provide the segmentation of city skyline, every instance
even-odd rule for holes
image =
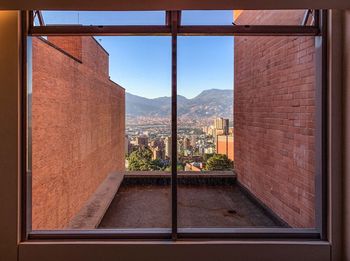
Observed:
[[[216,170],[226,170],[233,167],[234,153],[233,127],[229,127],[229,119],[220,117],[214,117],[209,126],[208,122],[201,122],[200,125],[190,125],[186,126],[179,124],[177,132],[177,166],[178,170],[191,171],[204,171],[213,168],[212,164],[216,161],[224,160],[226,168]],[[125,167],[127,171],[143,171],[147,170],[152,171],[170,171],[171,149],[171,131],[169,125],[157,125],[149,124],[143,125],[126,126],[125,145]],[[217,158],[207,161],[215,156]]]

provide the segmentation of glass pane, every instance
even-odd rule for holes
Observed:
[[[233,226],[221,218],[220,210],[229,200],[224,198],[235,192],[233,166],[234,157],[233,152],[233,37],[179,37],[178,44],[178,145],[178,157],[179,167],[184,171],[179,173],[178,200],[178,217],[179,227],[210,227]]]
[[[283,37],[235,37],[234,44],[235,74],[234,109],[235,141],[235,169],[237,180],[246,191],[261,203],[270,215],[276,219],[281,225],[296,228],[315,228],[315,44],[314,37],[299,37],[295,36]]]
[[[171,228],[171,216],[169,160],[167,143],[170,139],[170,90],[171,46],[169,37],[124,37],[50,36],[48,37],[33,37],[31,54],[32,90],[28,95],[31,101],[32,149],[32,226],[34,230],[116,228]]]
[[[184,25],[233,25],[231,24],[240,25],[301,25],[306,12],[308,12],[308,9],[301,9],[299,10],[228,10],[222,10],[216,11],[212,10],[206,11],[182,11],[181,16],[181,24]],[[308,15],[307,25],[311,25],[313,21],[313,17],[314,13],[313,12]]]
[[[178,161],[184,171],[179,174],[178,183],[178,220],[180,228],[288,227],[297,228],[315,228],[315,78],[314,37],[268,37],[242,36],[238,37],[179,37],[178,56],[178,101]],[[210,146],[213,154],[207,153]]]
[[[301,9],[299,10],[235,10],[233,16],[235,25],[302,25],[302,23],[304,16],[308,9]],[[313,18],[313,13],[311,13],[307,21],[307,25],[311,25]]]
[[[232,25],[233,19],[233,11],[231,10],[200,10],[186,11],[186,10],[181,12],[181,24],[184,25]]]
[[[171,74],[170,69],[171,60],[170,37],[126,37],[120,40],[116,48],[120,51],[114,56],[120,59],[116,61],[115,76],[119,78],[122,85],[126,87],[126,121],[125,152],[126,158],[125,162],[126,172],[122,185],[101,223],[100,228],[118,227],[123,228],[171,228],[171,195],[170,191],[171,179],[170,171],[171,161],[171,117],[171,97],[170,80]]]
[[[165,25],[165,11],[42,11],[43,18],[46,25]],[[37,19],[35,25],[39,25]]]

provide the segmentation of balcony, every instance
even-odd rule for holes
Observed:
[[[93,229],[98,228],[102,229],[119,228],[171,228],[171,176],[169,172],[114,172],[108,176],[77,215],[71,220],[68,229]],[[252,227],[287,227],[287,225],[250,193],[237,181],[236,176],[233,171],[209,171],[200,173],[190,172],[178,172],[178,226],[184,228],[215,228]]]

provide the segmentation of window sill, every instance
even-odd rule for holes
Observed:
[[[330,253],[331,248],[329,242],[321,241],[241,241],[179,241],[175,242],[169,241],[152,241],[147,242],[141,241],[132,242],[128,241],[111,241],[107,242],[87,241],[58,241],[24,242],[19,245],[19,261],[24,260],[77,261],[82,260],[86,261],[93,260],[121,260],[125,261],[130,260],[181,260],[183,261],[197,259],[202,261],[209,260],[231,260],[240,261],[257,260],[262,261],[267,260],[271,261],[276,260],[290,261],[299,260],[318,261],[331,260]]]

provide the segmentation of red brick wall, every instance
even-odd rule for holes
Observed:
[[[300,25],[303,19],[304,14],[306,10],[304,8],[299,10],[238,10],[234,11],[234,20],[237,25]],[[309,19],[308,24],[310,23],[311,19]]]
[[[235,155],[235,168],[238,176],[238,180],[280,217],[293,227],[315,227],[315,192],[314,188],[315,142],[314,138],[315,130],[315,88],[314,37],[245,37],[234,38],[235,78],[234,99]],[[274,15],[262,15],[249,11],[243,11],[237,19],[237,24],[249,24],[251,20],[256,24],[263,24],[276,23],[272,19],[282,23],[283,18],[278,12],[272,11]],[[298,24],[304,13],[296,10],[293,23]]]
[[[50,36],[48,40],[49,40],[49,42],[60,48],[68,53],[81,61],[82,59],[82,40],[83,38],[79,36],[63,37],[58,37]]]
[[[109,59],[109,55],[100,45],[95,38],[91,37],[82,37],[78,36],[64,37],[56,37],[52,36],[47,39],[56,46],[67,52],[79,60],[83,60],[87,70],[91,70],[100,74],[102,74],[105,78],[109,78]]]
[[[43,40],[33,38],[32,66],[33,68],[32,83],[32,209],[33,229],[61,229],[65,227],[108,174],[113,171],[124,171],[125,90],[108,79],[108,56],[92,37],[56,37],[51,41],[74,57],[81,59],[81,63]]]

